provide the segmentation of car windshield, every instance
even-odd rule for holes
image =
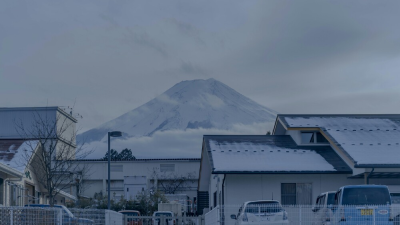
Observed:
[[[282,208],[278,202],[253,202],[246,205],[245,212],[248,213],[273,213],[282,211]]]
[[[327,205],[334,205],[335,203],[335,193],[330,193],[328,194]]]
[[[384,188],[345,188],[343,194],[342,201],[342,205],[384,205],[389,204],[391,203],[390,198],[390,196],[388,190]]]
[[[391,195],[391,202],[394,204],[400,204],[400,193],[393,193],[389,194]]]
[[[155,213],[155,216],[163,216],[172,217],[172,214],[170,213],[164,212],[166,213]]]

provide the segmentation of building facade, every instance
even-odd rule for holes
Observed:
[[[196,200],[197,194],[197,185],[200,163],[200,158],[177,158],[175,159],[136,159],[124,161],[111,161],[110,173],[111,179],[110,187],[111,197],[116,200],[121,199],[134,200],[139,193],[145,191],[160,191],[169,196],[169,201],[179,200],[184,194],[188,199],[186,204],[190,205]],[[97,194],[102,194],[102,196],[106,196],[108,192],[107,182],[108,176],[108,160],[81,160],[88,169],[87,175],[83,178],[81,195],[91,199]]]
[[[68,149],[68,152],[75,153],[76,144],[75,141],[75,125],[77,121],[71,116],[58,107],[20,107],[18,108],[0,108],[0,163],[3,170],[0,174],[0,204],[7,206],[20,206],[35,203],[47,204],[49,202],[47,191],[39,182],[39,178],[35,176],[40,169],[34,165],[41,151],[48,148],[43,148],[43,145],[56,144],[56,152],[60,149]],[[63,190],[57,190],[59,193],[55,200],[55,204],[65,204],[69,201],[76,201],[74,188]],[[44,143],[44,139],[52,140]]]
[[[203,142],[201,164],[199,179],[199,192],[207,192],[209,204],[206,210],[212,209],[218,205],[231,205],[238,206],[246,201],[275,199],[286,205],[308,205],[313,204],[320,193],[330,191],[336,191],[340,186],[356,184],[386,184],[391,192],[398,192],[400,188],[400,143],[400,115],[278,115],[272,135],[240,135],[236,136],[228,135],[204,135]],[[232,222],[228,215],[226,222]]]

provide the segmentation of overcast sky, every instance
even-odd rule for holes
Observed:
[[[176,83],[185,80],[214,78],[261,104],[282,113],[400,113],[400,28],[400,1],[275,1],[269,0],[253,1],[194,1],[102,0],[34,1],[5,0],[0,2],[0,107],[61,105],[70,107],[75,103],[75,112],[84,115],[78,124],[82,131],[95,127],[143,104],[162,93]]]

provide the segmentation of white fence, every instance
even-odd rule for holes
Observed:
[[[124,225],[123,216],[122,214],[109,210],[87,209],[68,209],[64,208],[34,207],[0,207],[0,225]]]
[[[221,208],[222,207],[218,206],[216,207],[207,213],[205,215],[205,224],[208,225],[217,225],[221,224],[222,220],[221,214],[220,212]]]
[[[0,207],[0,225],[34,225],[39,224],[54,225],[58,225],[62,223],[62,213],[61,209],[51,208],[42,208],[20,207]]]
[[[101,209],[81,209],[69,208],[69,209],[74,216],[78,218],[91,220],[93,225],[122,225],[123,223],[123,215],[120,213],[114,211]]]
[[[122,225],[124,220],[123,215],[123,214],[113,211],[109,210],[105,210],[105,225]]]
[[[124,225],[201,225],[201,217],[193,216],[144,216],[140,216],[124,215]]]
[[[205,215],[205,225],[217,225],[250,224],[282,224],[305,225],[322,225],[326,224],[333,225],[351,224],[362,225],[400,225],[400,205],[372,205],[354,206],[316,207],[310,205],[278,206],[274,207],[263,205],[253,205],[244,209],[239,206],[217,206]]]

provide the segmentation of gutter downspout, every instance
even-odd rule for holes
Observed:
[[[225,192],[225,181],[227,174],[224,174],[224,177],[222,183],[222,206],[221,204],[222,210],[222,225],[226,224],[225,223],[225,207],[224,209],[225,203],[225,196],[224,198]]]
[[[372,168],[371,172],[368,174],[367,178],[367,182],[366,182],[368,186],[370,177],[373,173],[375,168]]]

